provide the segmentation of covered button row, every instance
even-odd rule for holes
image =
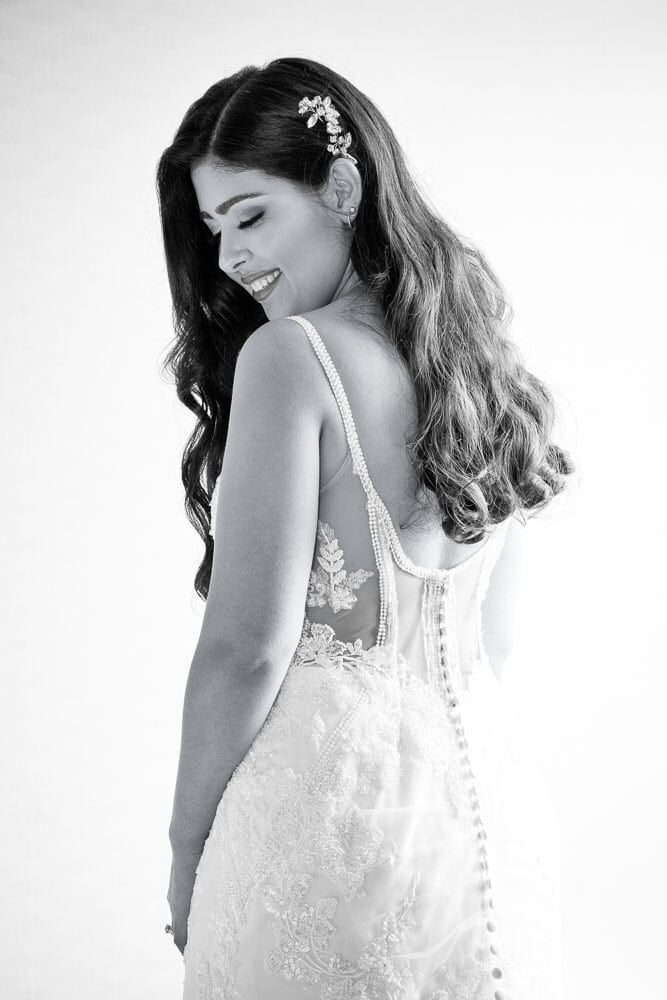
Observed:
[[[491,976],[497,980],[501,979],[503,974],[501,968],[495,965],[491,970]],[[494,993],[494,1000],[508,1000],[508,999],[504,991],[500,990],[496,990]],[[486,924],[487,930],[490,932],[496,932],[496,925],[493,920],[489,919]],[[498,946],[492,942],[489,947],[491,952],[496,956],[498,953]]]

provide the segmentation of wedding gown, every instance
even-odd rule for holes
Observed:
[[[558,838],[552,807],[539,773],[520,744],[510,709],[483,649],[480,608],[510,520],[498,525],[480,547],[451,569],[431,569],[415,564],[405,553],[387,509],[371,481],[344,388],[321,337],[308,319],[291,315],[307,334],[335,394],[349,445],[348,459],[320,492],[317,536],[301,636],[274,704],[245,758],[236,767],[222,796],[197,869],[184,952],[184,1000],[523,1000],[561,1000]]]

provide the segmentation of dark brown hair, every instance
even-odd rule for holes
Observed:
[[[351,250],[351,264],[380,304],[390,337],[409,369],[416,391],[418,426],[408,446],[420,484],[434,492],[441,511],[443,529],[452,540],[477,543],[489,527],[514,513],[537,512],[562,490],[574,468],[568,453],[551,441],[556,406],[547,385],[524,368],[518,349],[506,334],[512,315],[503,288],[480,251],[450,228],[415,185],[394,132],[376,105],[351,83],[322,64],[303,58],[279,58],[262,67],[249,66],[211,86],[187,111],[170,146],[162,153],[157,170],[157,188],[176,336],[164,364],[174,375],[178,397],[198,418],[181,460],[186,513],[205,543],[205,554],[195,576],[195,591],[207,599],[214,544],[209,534],[211,490],[223,462],[236,357],[246,338],[267,319],[260,305],[219,268],[217,249],[200,217],[190,172],[193,163],[208,156],[230,168],[258,170],[317,191],[325,181],[331,157],[319,129],[308,129],[297,109],[303,95],[331,96],[343,133],[352,132],[350,152],[356,159],[364,187]]]

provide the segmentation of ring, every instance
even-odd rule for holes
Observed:
[[[169,923],[164,928],[166,933],[174,935],[173,934],[174,932],[172,927]]]

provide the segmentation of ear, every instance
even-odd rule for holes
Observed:
[[[354,207],[358,211],[362,196],[362,182],[357,166],[346,157],[338,156],[333,158],[330,164],[327,186],[324,195],[326,202],[334,211],[346,216],[350,207]]]

